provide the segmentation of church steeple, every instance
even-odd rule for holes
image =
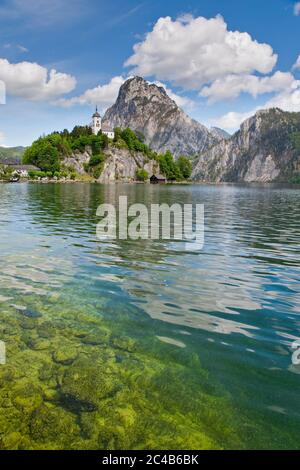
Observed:
[[[98,112],[98,107],[96,104],[96,110],[94,114],[93,113],[93,118],[100,118],[101,117],[99,113]]]
[[[92,117],[92,125],[91,123],[92,130],[95,135],[99,135],[97,134],[101,131],[102,125],[102,120],[100,115],[98,112],[98,108],[96,105],[96,110]]]

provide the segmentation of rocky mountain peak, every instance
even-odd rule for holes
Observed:
[[[207,149],[216,143],[221,139],[218,136],[212,133],[204,126],[187,116],[168,95],[166,91],[163,87],[152,84],[140,77],[134,77],[129,79],[122,85],[116,102],[112,107],[107,110],[103,119],[104,123],[110,126],[123,128],[128,127],[143,134],[146,142],[149,145],[155,150],[162,153],[169,149],[176,157],[183,154],[188,155],[194,155]]]
[[[235,133],[230,139],[222,141],[207,151],[201,154],[195,161],[193,173],[193,179],[202,181],[231,182],[249,182],[258,181],[262,182],[279,181],[289,181],[298,176],[300,172],[300,113],[293,113],[285,112],[277,108],[261,110],[241,124],[240,130]]]

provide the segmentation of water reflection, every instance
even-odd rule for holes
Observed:
[[[71,299],[93,315],[97,314],[139,335],[142,341],[146,334],[151,335],[166,347],[175,348],[179,354],[196,354],[202,364],[228,390],[237,410],[259,422],[267,436],[266,426],[277,429],[288,425],[296,435],[300,428],[298,396],[299,388],[297,369],[291,365],[291,343],[300,337],[300,287],[299,280],[300,256],[299,241],[300,190],[280,187],[196,186],[95,185],[91,184],[52,185],[23,185],[0,186],[1,198],[0,213],[1,221],[0,232],[2,252],[0,256],[0,302],[12,305],[21,300],[13,298],[19,293],[24,297],[33,294],[40,298],[43,305],[47,305],[48,299],[57,300],[58,309],[62,300]],[[129,204],[139,202],[147,205],[161,203],[204,204],[206,220],[205,246],[201,252],[187,252],[183,242],[153,241],[100,241],[96,239],[97,207],[103,203],[117,204],[120,195],[127,195]]]

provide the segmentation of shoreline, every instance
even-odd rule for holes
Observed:
[[[150,182],[132,181],[107,181],[101,182],[91,179],[78,179],[72,180],[68,179],[64,180],[58,180],[50,179],[42,181],[43,180],[31,180],[25,178],[17,182],[15,182],[0,180],[0,184],[7,184],[11,185],[22,184],[76,184],[80,183],[85,184],[114,185],[124,184],[129,185],[144,185],[157,187],[166,186],[232,186],[255,187],[274,186],[278,187],[282,186],[286,187],[286,186],[297,189],[300,189],[300,183],[269,181],[271,182],[252,181],[254,182],[219,182],[197,181],[177,181],[167,182],[163,184],[151,184]]]

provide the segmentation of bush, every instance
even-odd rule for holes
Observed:
[[[88,165],[90,166],[88,167],[94,167],[98,165],[103,162],[105,158],[103,154],[98,154],[100,155],[92,155],[92,157],[91,157]]]
[[[147,171],[145,169],[141,168],[136,171],[136,179],[139,181],[144,182],[148,180],[149,179],[149,175]]]
[[[300,184],[300,175],[296,175],[298,176],[294,176],[290,181],[290,183],[295,184]]]
[[[47,173],[43,171],[30,171],[28,172],[29,178],[33,179],[40,178],[45,178],[47,175]]]

